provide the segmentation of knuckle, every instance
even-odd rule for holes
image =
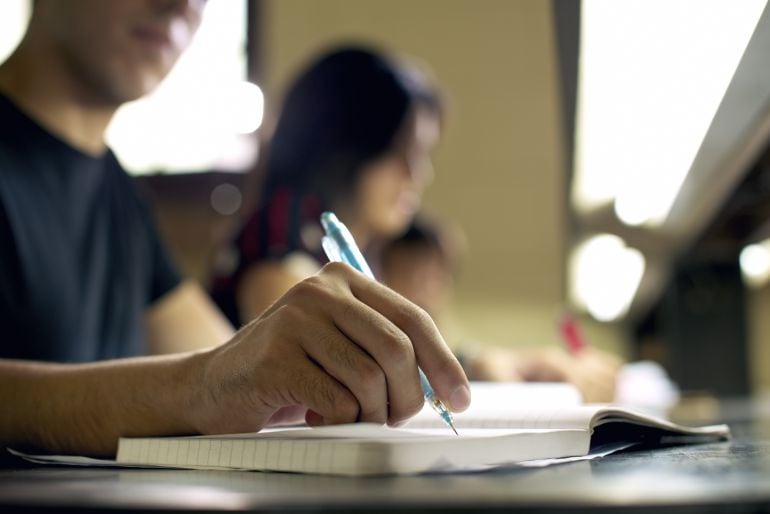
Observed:
[[[323,266],[321,270],[317,276],[348,277],[350,276],[352,271],[349,266],[340,262],[329,262]]]
[[[299,282],[290,289],[288,294],[295,296],[315,295],[320,291],[324,289],[323,279],[314,275]]]
[[[305,302],[311,302],[315,305],[327,305],[333,302],[338,295],[333,288],[329,286],[324,279],[318,276],[311,276],[294,285],[287,294],[290,299],[290,303],[305,304]]]
[[[367,360],[365,363],[359,366],[359,382],[366,391],[380,390],[384,391],[386,386],[387,381],[384,371],[375,363]]]
[[[413,394],[407,395],[403,395],[397,407],[395,406],[392,408],[389,416],[389,423],[394,424],[407,420],[417,414],[424,406],[425,401],[421,392],[414,392]]]
[[[415,360],[414,350],[411,339],[401,330],[394,326],[384,327],[384,343],[388,349],[388,353],[397,363],[410,363]]]
[[[413,328],[425,332],[432,330],[434,326],[433,320],[427,312],[422,308],[414,304],[409,303],[403,305],[399,310],[397,315],[399,318],[399,325]]]

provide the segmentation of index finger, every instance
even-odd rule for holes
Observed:
[[[387,287],[350,268],[346,278],[351,291],[354,296],[387,318],[408,336],[412,343],[418,364],[426,375],[438,397],[453,411],[463,411],[470,405],[470,388],[468,380],[460,364],[444,340],[432,318],[421,308]]]

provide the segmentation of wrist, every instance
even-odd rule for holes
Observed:
[[[179,405],[183,407],[180,415],[189,432],[199,434],[205,432],[206,420],[211,410],[209,402],[211,396],[205,385],[206,368],[210,357],[211,350],[205,350],[186,354],[180,362],[179,397]]]

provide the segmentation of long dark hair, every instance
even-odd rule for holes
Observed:
[[[338,201],[350,194],[365,166],[390,149],[407,116],[418,105],[427,108],[440,117],[441,107],[439,96],[421,73],[393,61],[374,49],[361,46],[343,46],[326,53],[299,76],[288,91],[274,133],[268,146],[262,198],[269,201],[277,187],[285,187],[299,194],[310,193],[317,195],[325,208],[333,208]]]
[[[223,252],[225,265],[217,266],[211,295],[234,324],[240,323],[236,299],[236,289],[244,271],[259,261],[280,259],[298,250],[311,255],[320,262],[324,261],[320,244],[321,231],[319,216],[322,210],[338,208],[338,202],[352,194],[365,167],[392,148],[405,121],[415,107],[421,106],[441,117],[441,104],[438,95],[421,72],[396,63],[375,50],[357,46],[345,46],[326,53],[298,77],[287,93],[275,130],[267,145],[266,161],[262,165],[262,191],[259,204],[245,221],[232,245]]]

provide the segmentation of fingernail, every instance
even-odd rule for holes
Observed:
[[[463,385],[455,389],[451,394],[449,399],[450,407],[452,411],[464,411],[470,405],[471,397],[469,389]]]

